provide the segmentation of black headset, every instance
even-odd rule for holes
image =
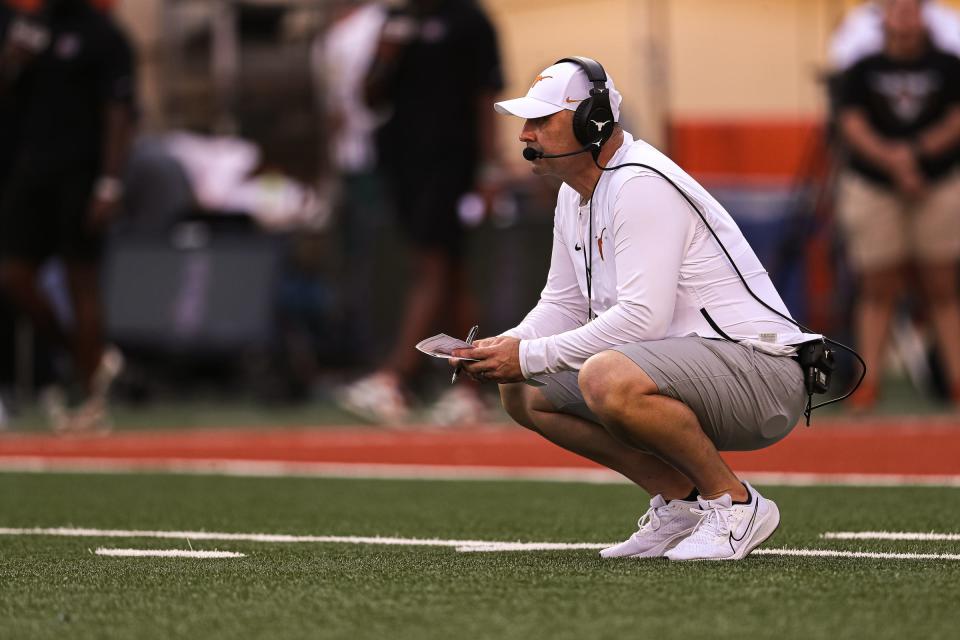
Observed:
[[[555,64],[567,62],[578,65],[585,73],[589,81],[593,84],[588,97],[580,102],[573,116],[573,129],[576,139],[583,145],[596,145],[591,151],[595,157],[599,154],[601,147],[612,136],[616,124],[611,107],[609,90],[606,85],[607,77],[601,64],[590,58],[578,56],[559,59]]]

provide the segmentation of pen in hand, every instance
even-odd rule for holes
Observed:
[[[469,331],[465,341],[468,344],[472,344],[478,332],[478,325],[474,325]],[[451,384],[455,383],[462,368],[462,363],[457,365],[453,373],[451,380]]]

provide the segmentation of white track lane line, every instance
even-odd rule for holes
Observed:
[[[603,468],[517,467],[348,463],[199,459],[56,458],[29,456],[1,456],[0,472],[125,474],[132,473],[164,473],[240,477],[294,477],[403,480],[498,481],[527,481],[599,484],[625,484],[627,480],[615,472]],[[738,473],[745,479],[759,486],[860,486],[864,487],[919,486],[960,488],[960,475],[876,474],[845,474],[786,472],[780,473],[743,471]]]
[[[114,557],[147,557],[213,559],[228,558],[238,558],[247,557],[244,553],[225,551],[190,550],[176,549],[117,549],[100,547],[95,550],[95,555]]]
[[[495,552],[561,550],[599,550],[614,543],[575,543],[494,541],[351,536],[332,536],[178,531],[118,530],[61,527],[57,528],[0,528],[0,535],[21,536],[97,537],[116,538],[153,538],[195,540],[240,541],[276,543],[332,543],[401,546],[425,546],[453,548],[462,552]],[[760,549],[752,552],[759,555],[910,560],[960,560],[960,554],[876,553],[872,552],[810,549]]]
[[[960,534],[956,533],[914,532],[863,531],[865,532],[827,532],[820,535],[823,539],[845,540],[882,540],[905,541],[960,541]]]

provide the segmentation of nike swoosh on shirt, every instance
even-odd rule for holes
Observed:
[[[572,99],[568,97],[565,97],[565,102],[568,103],[577,103],[582,102],[583,99]]]

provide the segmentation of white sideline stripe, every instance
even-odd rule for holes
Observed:
[[[162,557],[167,558],[174,557],[207,559],[222,558],[237,558],[246,557],[246,554],[238,552],[222,551],[167,549],[117,549],[100,547],[95,550],[95,555],[115,557]]]
[[[488,481],[509,480],[598,484],[623,484],[629,481],[611,470],[586,468],[435,465],[345,463],[204,459],[61,458],[36,456],[0,456],[0,472],[121,474],[136,473],[164,473],[242,477],[286,477],[415,480]],[[746,471],[738,474],[754,484],[766,486],[838,486],[871,487],[915,486],[960,488],[960,475],[876,474],[846,474],[786,472],[779,473]]]
[[[382,537],[228,533],[189,531],[107,530],[99,529],[60,527],[56,528],[0,528],[0,535],[40,535],[70,537],[149,538],[286,543],[307,542],[407,546],[447,547],[462,552],[489,552],[563,550],[600,550],[614,543],[574,543],[522,542]],[[960,560],[960,554],[936,554],[859,552],[812,549],[759,549],[752,552],[759,555],[922,560]],[[181,550],[168,550],[177,552],[188,553]]]
[[[280,543],[338,543],[400,546],[482,547],[491,544],[503,544],[505,543],[477,540],[460,540],[426,539],[370,536],[339,536],[239,533],[192,531],[117,530],[63,527],[56,528],[0,528],[0,535],[25,535],[77,537],[132,538],[150,538],[219,541],[234,541]],[[508,543],[513,544],[566,544],[564,543]]]
[[[486,542],[481,544],[469,544],[459,545],[454,548],[459,552],[494,552],[527,551],[574,550],[599,550],[611,546],[616,543],[560,543],[538,542],[527,543],[517,542]]]
[[[864,531],[866,532],[827,532],[820,535],[824,539],[847,540],[884,540],[907,541],[960,541],[960,534],[955,533],[915,532]]]
[[[752,553],[758,555],[795,556],[808,557],[857,558],[905,560],[960,560],[960,554],[916,553],[861,552],[809,549],[756,549]]]

